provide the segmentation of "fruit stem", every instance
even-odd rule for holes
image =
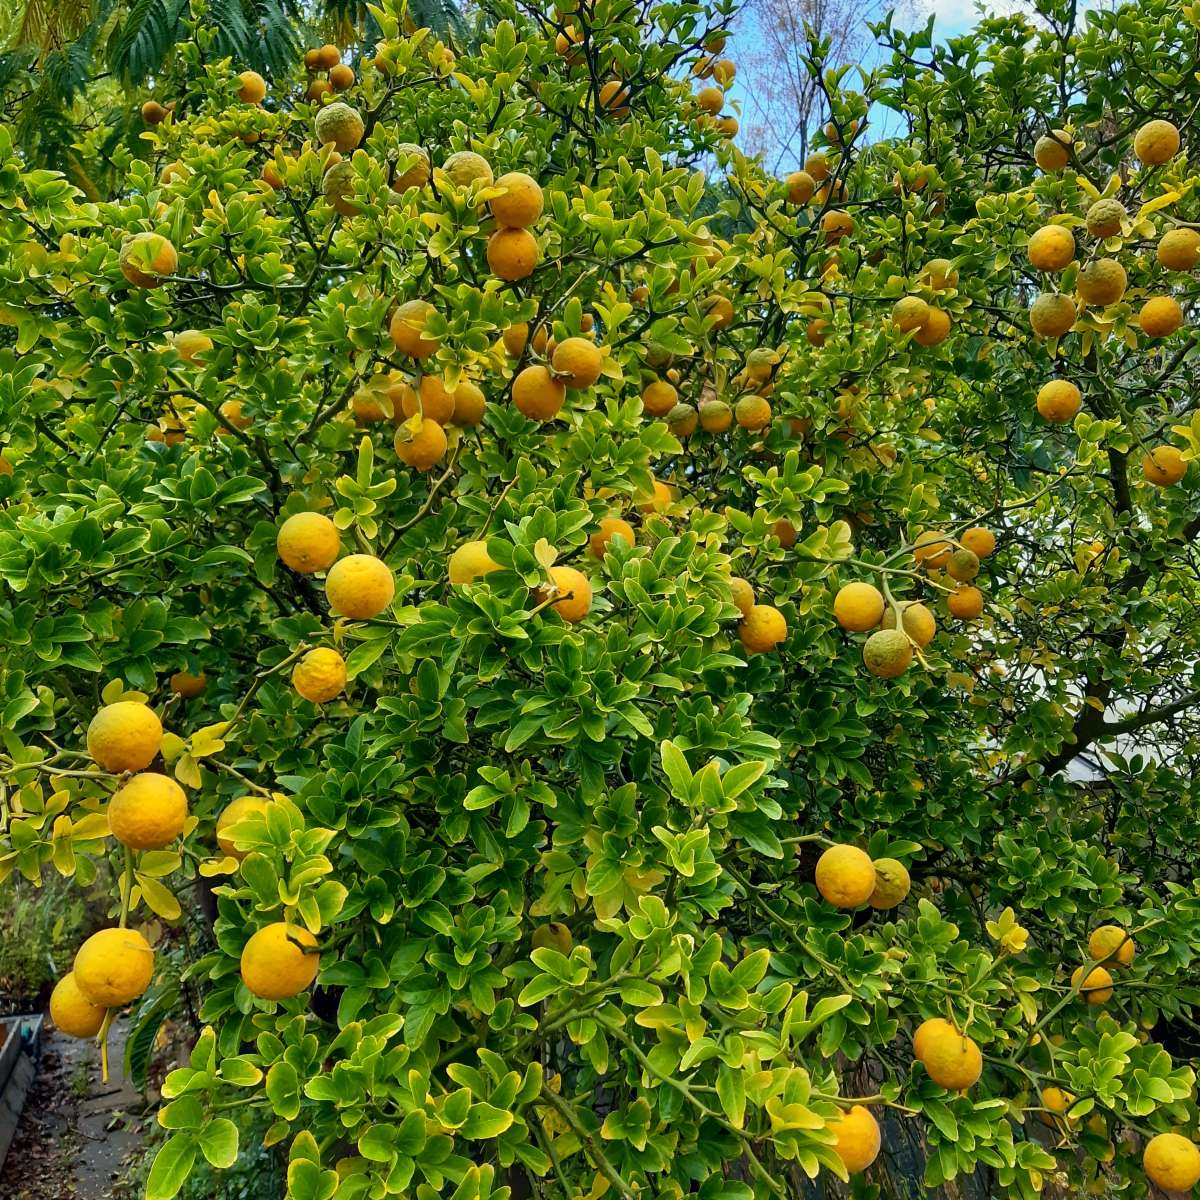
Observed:
[[[121,883],[121,907],[119,921],[119,928],[127,928],[134,875],[133,849],[127,844],[124,848],[124,865]]]

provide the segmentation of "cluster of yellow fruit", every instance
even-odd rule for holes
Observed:
[[[698,79],[714,81],[699,88],[695,95],[695,102],[701,113],[700,126],[713,128],[725,137],[732,138],[738,133],[739,125],[736,116],[729,114],[722,115],[726,100],[726,92],[736,76],[736,66],[730,59],[718,59],[713,55],[705,55],[693,65],[693,72]]]
[[[741,576],[733,576],[729,584],[732,600],[740,614],[738,633],[744,648],[750,654],[764,653],[773,649],[785,639],[788,631],[784,616],[774,606],[757,603],[752,585]]]
[[[1102,925],[1093,930],[1088,940],[1088,953],[1091,960],[1098,964],[1089,970],[1083,966],[1076,968],[1071,977],[1071,987],[1077,988],[1088,1004],[1105,1004],[1113,995],[1113,978],[1108,968],[1128,967],[1132,964],[1136,949],[1134,940],[1124,929],[1115,925]]]
[[[817,862],[815,873],[816,887],[825,901],[841,909],[855,909],[867,904],[876,909],[884,910],[896,907],[907,897],[911,886],[909,873],[903,864],[892,858],[872,859],[866,852],[851,844],[835,844],[824,851]]]
[[[356,83],[354,70],[341,62],[342,54],[336,45],[326,44],[305,51],[303,61],[310,78],[305,95],[307,101],[318,102],[331,93],[346,91]],[[325,72],[324,78],[319,72]]]
[[[838,624],[847,632],[864,633],[875,630],[863,645],[863,662],[869,672],[883,678],[896,678],[908,669],[916,652],[925,649],[936,635],[936,618],[927,606],[919,602],[907,601],[888,605],[882,592],[872,584],[856,580],[841,587],[834,598],[833,611]],[[981,615],[984,605],[983,593],[972,583],[980,571],[980,562],[995,550],[995,536],[990,530],[978,525],[966,530],[957,540],[939,531],[922,531],[915,540],[912,552],[917,564],[926,568],[935,582],[940,572],[956,583],[947,593],[947,606],[952,616],[969,621]]]

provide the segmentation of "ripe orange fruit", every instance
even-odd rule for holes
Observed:
[[[232,800],[218,816],[215,828],[216,840],[219,847],[224,853],[240,861],[245,858],[249,851],[240,850],[226,831],[246,817],[266,812],[267,801],[259,796],[245,795]]]
[[[390,185],[394,192],[402,194],[413,189],[423,187],[430,181],[431,167],[428,153],[419,145],[412,143],[401,143],[396,147],[400,157],[397,161],[397,171]],[[401,171],[400,162],[408,163]]]
[[[914,1040],[914,1052],[934,1082],[951,1091],[964,1091],[978,1081],[982,1071],[982,1055],[976,1043],[944,1020],[936,1019],[923,1023]],[[918,1055],[918,1038],[920,1043]]]
[[[240,73],[237,77],[239,83],[238,98],[244,102],[257,105],[265,98],[266,90],[266,83],[262,76],[251,70],[247,70]]]
[[[308,85],[305,95],[306,100],[310,102],[318,102],[324,96],[332,93],[332,87],[326,79],[314,79]]]
[[[980,568],[979,557],[969,549],[963,548],[953,550],[946,566],[946,572],[950,577],[959,582],[969,582],[977,576]]]
[[[178,257],[174,246],[166,237],[150,232],[140,232],[126,239],[120,250],[119,263],[122,274],[134,286],[146,288],[157,288],[165,282],[164,277],[176,274],[178,266]]]
[[[1113,995],[1112,976],[1104,967],[1093,967],[1084,977],[1084,966],[1075,969],[1071,977],[1071,987],[1079,987],[1081,996],[1091,1005],[1105,1004]]]
[[[1074,325],[1077,315],[1075,304],[1070,297],[1060,293],[1043,293],[1038,296],[1030,310],[1030,323],[1034,333],[1040,337],[1059,337],[1068,332]]]
[[[904,631],[919,648],[925,648],[932,640],[936,633],[936,620],[927,606],[921,603],[909,601],[900,603]],[[888,608],[884,615],[883,626],[885,630],[894,630],[896,626],[896,613],[894,608]]]
[[[1072,138],[1065,131],[1053,130],[1051,134],[1040,137],[1035,144],[1034,156],[1037,166],[1045,172],[1052,173],[1062,170],[1069,161]]]
[[[191,364],[195,363],[198,355],[212,351],[214,344],[208,335],[198,330],[191,329],[181,331],[174,335],[172,342],[175,350],[184,362]]]
[[[706,86],[698,91],[695,97],[697,105],[701,110],[714,116],[720,113],[724,105],[724,92],[720,87],[712,86]]]
[[[838,908],[856,908],[866,903],[872,894],[876,884],[875,866],[869,855],[859,848],[849,844],[837,844],[826,849],[818,860],[815,871],[816,887],[824,899]]]
[[[727,297],[720,295],[711,295],[704,302],[705,315],[712,320],[712,326],[714,330],[723,330],[731,324],[734,316],[734,311],[732,303]]]
[[[536,239],[525,228],[502,228],[495,231],[488,240],[486,254],[489,267],[497,277],[512,282],[527,278],[537,266],[539,254]]]
[[[980,559],[986,558],[993,553],[996,543],[995,535],[985,527],[971,527],[964,532],[958,540],[962,546],[971,551]]]
[[[950,612],[953,616],[961,620],[971,620],[979,617],[982,613],[984,605],[984,598],[982,593],[978,588],[968,585],[962,585],[956,588],[947,596],[947,605]]]
[[[729,429],[733,422],[733,411],[728,404],[721,400],[711,398],[701,401],[699,408],[699,418],[701,427],[707,432],[715,434],[724,432]]]
[[[496,186],[505,189],[505,193],[488,201],[491,212],[500,225],[512,228],[526,228],[538,220],[544,210],[544,197],[540,184],[525,172],[513,171],[505,174],[496,180]]]
[[[597,530],[589,537],[589,547],[592,553],[596,558],[603,559],[607,551],[607,545],[612,537],[617,536],[622,537],[630,548],[636,544],[635,532],[628,522],[621,518],[613,517],[608,517],[601,520]]]
[[[752,432],[760,431],[770,424],[772,416],[771,406],[762,396],[747,394],[739,399],[734,409],[735,419],[740,427]]]
[[[754,606],[755,598],[752,585],[742,577],[732,576],[729,582],[729,588],[733,603],[743,617],[747,616]]]
[[[732,115],[726,115],[717,119],[716,124],[717,131],[723,136],[730,138],[734,137],[737,133],[739,128],[739,123],[736,117]]]
[[[667,422],[669,431],[679,439],[684,440],[694,433],[698,424],[698,414],[695,408],[689,404],[681,403],[675,406],[668,415]]]
[[[783,548],[790,549],[795,546],[798,536],[798,532],[793,524],[788,519],[780,519],[773,523],[771,529],[772,534],[779,540]]]
[[[814,152],[806,158],[803,169],[813,180],[819,183],[829,179],[830,171],[828,160],[825,154],[821,152]]]
[[[568,566],[554,566],[549,569],[550,586],[538,590],[537,597],[539,604],[558,596],[550,606],[567,622],[573,624],[582,620],[590,610],[592,599],[592,590],[589,580],[579,571]]]
[[[1148,482],[1157,486],[1170,486],[1180,481],[1186,473],[1188,464],[1183,460],[1181,451],[1173,445],[1165,444],[1152,448],[1143,458],[1143,474]]]
[[[335,614],[353,619],[369,619],[378,615],[388,608],[394,596],[395,582],[391,570],[378,558],[370,554],[356,553],[341,559],[333,565],[326,577],[326,596]]]
[[[347,65],[339,63],[331,68],[328,76],[329,82],[334,90],[340,92],[345,91],[354,86],[355,76],[353,69]]]
[[[1160,265],[1169,270],[1184,271],[1193,269],[1200,260],[1200,233],[1188,227],[1177,227],[1166,232],[1159,241],[1155,255]]]
[[[162,122],[167,117],[167,109],[154,99],[146,101],[142,106],[141,113],[143,121],[149,125],[156,125]]]
[[[855,223],[850,214],[842,210],[830,210],[822,217],[821,226],[827,243],[835,244],[855,231]]]
[[[478,425],[482,421],[486,406],[486,400],[483,391],[473,382],[465,379],[460,381],[453,394],[454,406],[451,421],[460,428]]]
[[[901,298],[895,302],[892,312],[892,320],[894,325],[904,333],[919,328],[928,318],[930,310],[928,303],[922,297],[909,295]]]
[[[906,634],[894,629],[881,629],[871,634],[863,647],[863,663],[870,673],[882,678],[895,678],[904,673],[911,664],[913,656],[912,644]]]
[[[433,305],[423,300],[412,300],[399,305],[395,310],[390,321],[390,334],[396,347],[400,352],[417,359],[423,359],[436,353],[440,346],[440,339],[424,337],[425,324],[435,311]]]
[[[790,203],[801,205],[807,204],[811,199],[815,190],[816,182],[808,172],[802,170],[793,173],[788,176],[785,183],[787,198]]]
[[[1168,120],[1155,119],[1142,126],[1135,135],[1133,146],[1135,156],[1146,166],[1160,165],[1166,163],[1177,154],[1180,148],[1180,134],[1176,126]]]
[[[555,348],[552,359],[553,372],[570,389],[584,389],[590,387],[599,379],[603,364],[603,357],[600,350],[588,339],[581,337],[568,337]]]
[[[618,80],[614,79],[605,82],[599,89],[598,97],[601,107],[613,113],[614,116],[621,117],[627,116],[630,111],[630,90]]]
[[[943,566],[948,560],[953,547],[944,534],[935,530],[923,530],[915,539],[912,553],[915,561],[931,569]]]
[[[448,563],[448,579],[453,586],[471,583],[482,576],[501,569],[501,565],[492,560],[488,554],[486,540],[472,540],[464,543],[453,552]]]
[[[1070,230],[1060,225],[1046,225],[1037,230],[1030,239],[1027,248],[1027,255],[1032,266],[1038,270],[1048,272],[1057,272],[1062,270],[1073,261],[1075,254],[1075,240]]]
[[[856,581],[844,585],[835,596],[833,608],[835,618],[843,629],[853,632],[865,632],[878,625],[884,613],[885,603],[882,593],[873,585],[865,582]]]
[[[566,60],[569,65],[577,65],[584,60],[584,52],[579,48],[583,37],[573,25],[567,25],[563,31],[558,33],[555,40],[555,50],[558,55]]]
[[[529,335],[529,327],[527,322],[518,322],[507,328],[502,335],[502,341],[508,354],[514,358],[519,358],[524,351]]]
[[[739,625],[739,636],[746,651],[750,654],[764,653],[771,650],[787,637],[787,625],[782,613],[772,606],[766,605],[754,604],[744,616]]]
[[[419,391],[415,392],[410,388],[404,389],[400,396],[400,408],[404,418],[409,418],[420,413],[426,420],[442,425],[449,423],[453,415],[455,402],[453,394],[447,390],[442,377],[431,375],[423,375],[420,380]]]
[[[1049,381],[1042,386],[1037,394],[1036,405],[1039,414],[1046,420],[1053,423],[1063,423],[1071,421],[1081,408],[1082,396],[1078,387],[1073,383],[1066,380],[1057,379]]]
[[[159,752],[163,734],[161,722],[153,710],[140,702],[120,701],[102,707],[95,715],[89,725],[86,736],[88,753],[103,770],[118,773],[144,770]]]
[[[443,427],[435,421],[416,414],[403,422],[397,429],[394,440],[394,448],[397,455],[405,464],[421,472],[431,470],[445,455],[448,443]]]
[[[957,287],[959,282],[959,272],[953,266],[952,262],[944,258],[936,258],[929,261],[922,269],[920,277],[921,281],[935,291],[940,292]]]
[[[533,365],[523,369],[513,381],[512,390],[513,401],[520,412],[530,419],[541,422],[553,419],[561,409],[565,401],[565,384],[553,376],[547,367],[540,365]]]
[[[639,493],[634,497],[639,511],[645,514],[656,513],[665,513],[673,502],[674,496],[669,486],[657,480],[653,480],[650,493]]]
[[[306,928],[276,921],[259,930],[250,937],[243,949],[240,960],[240,968],[242,979],[249,991],[259,998],[278,1001],[292,997],[309,988],[315,979],[319,968],[319,952],[315,951],[316,940]]]
[[[485,158],[476,152],[463,150],[453,153],[444,160],[441,169],[456,187],[464,190],[473,185],[489,186],[495,181],[492,168]]]
[[[281,560],[294,571],[305,574],[326,570],[336,561],[340,548],[340,536],[332,520],[322,514],[311,512],[298,512],[286,519],[278,531],[277,540],[277,552]]]
[[[340,100],[321,108],[317,113],[314,124],[314,130],[317,141],[323,145],[332,144],[340,154],[347,155],[359,145],[364,135],[365,126],[361,116],[356,109]]]
[[[1136,950],[1134,941],[1121,926],[1108,924],[1099,926],[1093,930],[1088,939],[1088,950],[1089,958],[1097,960],[1106,966],[1128,966],[1132,964]]]
[[[1186,1193],[1200,1180],[1200,1148],[1187,1137],[1172,1132],[1155,1135],[1146,1145],[1143,1155],[1143,1168],[1147,1176],[1156,1187],[1171,1193]]]
[[[318,647],[309,651],[296,663],[291,676],[292,685],[301,697],[315,704],[322,704],[331,700],[341,693],[346,683],[347,675],[346,665],[341,655],[331,648]]]
[[[172,692],[184,699],[196,698],[205,692],[207,684],[206,675],[202,672],[196,676],[185,670],[181,670],[171,675],[169,685]]]
[[[143,994],[153,978],[154,952],[142,934],[136,930],[125,928],[106,928],[95,933],[82,944],[76,954],[73,966],[75,982],[83,998],[93,1005],[108,1008],[124,1006]]]
[[[842,1116],[829,1124],[828,1128],[837,1136],[834,1149],[849,1175],[859,1174],[872,1164],[878,1155],[881,1147],[881,1132],[877,1121],[867,1108],[861,1105],[854,1105]]]
[[[1081,297],[1087,304],[1102,307],[1118,302],[1124,294],[1127,286],[1127,276],[1125,270],[1117,260],[1110,258],[1099,258],[1088,263],[1080,270],[1077,281],[1077,289]]]
[[[1101,239],[1113,236],[1121,232],[1123,222],[1127,214],[1123,204],[1112,198],[1106,198],[1095,201],[1089,208],[1085,217],[1086,226],[1091,236]]]
[[[830,324],[827,318],[814,317],[807,323],[805,334],[810,345],[819,348],[825,345],[827,337],[826,332]]]
[[[49,1008],[52,1022],[59,1031],[69,1036],[79,1038],[92,1038],[99,1032],[106,1015],[106,1008],[92,1003],[80,990],[73,972],[68,972],[56,984],[51,995]]]
[[[253,423],[253,418],[245,413],[242,401],[238,399],[232,399],[223,403],[218,410],[220,415],[230,428],[243,431],[250,427]],[[216,430],[218,436],[229,436],[229,429],[223,425]]]
[[[886,857],[873,860],[876,877],[875,887],[867,901],[872,907],[881,911],[897,907],[907,896],[911,888],[911,880],[907,868],[896,859]]]
[[[646,385],[642,393],[642,399],[644,410],[652,416],[662,416],[668,414],[678,401],[678,392],[673,385],[663,380],[656,379]]]
[[[952,327],[951,317],[943,310],[935,308],[929,308],[926,319],[916,330],[913,340],[918,344],[925,347],[930,347],[938,345],[946,339]]]
[[[335,44],[327,43],[315,51],[315,60],[318,67],[328,70],[338,65],[341,59],[341,51]]]
[[[1183,312],[1177,301],[1172,296],[1156,296],[1146,300],[1139,312],[1138,319],[1141,328],[1149,337],[1157,339],[1166,337],[1177,331],[1183,325]]]
[[[188,808],[186,795],[173,778],[154,772],[142,772],[134,775],[116,791],[109,803],[107,812],[110,830],[115,838],[123,844],[137,850],[162,849],[182,833],[187,817]]]

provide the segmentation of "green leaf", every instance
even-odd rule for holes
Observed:
[[[156,1155],[147,1178],[145,1200],[173,1200],[189,1176],[197,1154],[197,1144],[194,1133],[176,1133],[165,1142]]]

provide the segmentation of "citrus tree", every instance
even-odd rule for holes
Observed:
[[[370,48],[315,47],[271,80],[213,52],[218,37],[197,7],[164,92],[140,98],[141,146],[106,148],[117,191],[104,201],[25,161],[1,126],[0,793],[0,876],[72,875],[109,904],[54,991],[58,1028],[107,1046],[114,1013],[134,1004],[124,1062],[139,1077],[164,1017],[190,1003],[199,1023],[189,1063],[166,1077],[149,1197],[170,1200],[201,1162],[230,1167],[256,1124],[286,1162],[288,1200],[451,1196],[792,1197],[817,1181],[869,1195],[917,1169],[927,1193],[974,1174],[989,1195],[1181,1193],[1200,1178],[1195,1077],[1200,898],[1195,882],[1198,649],[1195,340],[1200,207],[1188,152],[1199,97],[1197,11],[1158,0],[1077,21],[1073,5],[1047,0],[1037,19],[998,18],[945,45],[881,24],[882,66],[852,75],[815,39],[805,62],[829,116],[804,167],[779,180],[739,153],[728,3],[631,6],[597,0],[548,11],[492,0],[453,46],[385,0]],[[886,108],[902,136],[873,136]]]

